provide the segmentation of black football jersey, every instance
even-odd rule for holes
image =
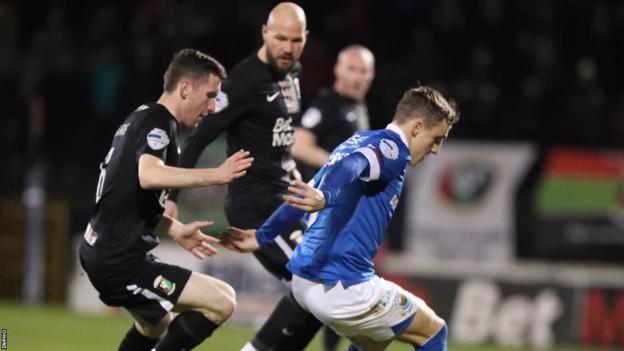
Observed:
[[[107,263],[113,265],[128,262],[137,257],[145,257],[145,253],[158,245],[158,238],[152,233],[163,213],[168,190],[145,190],[140,187],[138,175],[139,158],[144,154],[150,154],[162,159],[168,165],[177,167],[179,159],[179,149],[176,139],[177,121],[164,106],[154,103],[142,105],[133,112],[116,131],[111,147],[100,167],[101,171],[96,191],[96,205],[84,238],[92,246],[100,259],[105,259]]]
[[[346,97],[340,95],[332,89],[322,89],[319,94],[313,101],[297,122],[296,125],[313,133],[316,137],[318,146],[331,153],[335,148],[358,131],[369,129],[369,120],[367,108],[364,103],[359,103],[353,99]],[[306,181],[310,179],[318,169],[301,165],[300,167]]]
[[[299,82],[300,66],[298,62],[287,74],[278,72],[269,65],[264,63],[254,54],[236,65],[223,83],[221,92],[217,98],[216,112],[203,119],[191,135],[181,157],[181,166],[189,168],[194,167],[203,149],[223,132],[226,132],[228,156],[241,149],[249,150],[254,160],[246,175],[230,184],[226,201],[226,208],[252,208],[265,205],[269,203],[279,205],[282,201],[280,197],[286,190],[288,182],[298,175],[290,150],[294,142],[294,130],[293,121],[300,114],[300,97]]]

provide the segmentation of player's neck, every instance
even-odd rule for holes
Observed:
[[[346,88],[336,80],[333,85],[333,89],[336,93],[344,98],[346,98],[357,102],[361,102],[362,100],[349,95]]]
[[[389,128],[397,133],[402,132],[402,136],[400,133],[399,135],[404,144],[409,148],[410,141],[411,137],[411,129],[412,127],[407,123],[400,124],[394,121],[393,121],[387,126],[391,128]]]
[[[178,117],[176,112],[176,108],[177,104],[176,105],[175,99],[172,95],[172,94],[163,93],[159,99],[156,102],[166,108],[171,115],[175,118],[179,125],[181,122]]]
[[[268,63],[266,50],[266,46],[264,45],[258,50],[257,55],[258,59],[262,62],[266,64]]]

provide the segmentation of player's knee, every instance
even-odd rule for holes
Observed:
[[[422,345],[416,348],[416,350],[423,351],[447,351],[448,348],[447,343],[448,332],[448,328],[446,323],[444,323],[439,330]]]
[[[224,322],[232,315],[236,308],[236,294],[234,289],[229,285],[224,282],[222,287],[220,287],[220,292],[217,297],[216,301],[212,301],[210,310],[203,312],[207,317],[215,322],[215,323],[220,324]]]
[[[226,320],[228,318],[234,313],[237,305],[236,300],[236,293],[233,287],[228,284],[224,284],[223,293],[223,297],[224,303],[222,309],[222,314]]]
[[[149,338],[156,339],[163,335],[172,321],[172,313],[167,313],[159,322],[155,324],[151,324],[146,322],[142,322],[136,321],[135,325],[138,331],[143,335]]]
[[[446,323],[444,323],[440,332],[440,335],[445,339],[447,339],[448,335],[448,327]]]
[[[448,330],[445,320],[440,317],[436,315],[432,318],[431,327],[429,328],[430,334],[429,332],[430,336],[432,336],[436,335],[439,331],[444,330],[443,334],[446,334]]]

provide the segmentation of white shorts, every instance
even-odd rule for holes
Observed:
[[[372,279],[349,287],[345,289],[340,281],[334,285],[326,285],[322,283],[312,281],[293,275],[292,284],[292,290],[296,300],[302,307],[311,313],[326,325],[345,337],[364,336],[380,341],[388,340],[394,337],[406,328],[411,322],[415,313],[424,303],[421,299],[406,291],[396,284],[376,276]]]

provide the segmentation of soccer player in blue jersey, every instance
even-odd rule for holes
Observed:
[[[447,325],[422,300],[393,283],[375,275],[373,260],[383,239],[384,233],[395,209],[402,189],[405,170],[408,164],[416,165],[429,154],[438,154],[453,124],[458,121],[459,115],[452,101],[448,101],[435,89],[425,86],[409,89],[398,103],[393,121],[385,129],[357,133],[336,148],[325,165],[308,185],[297,181],[288,189],[293,194],[284,196],[285,201],[258,230],[230,227],[221,237],[222,246],[240,252],[250,252],[270,243],[283,227],[297,220],[306,219],[307,225],[303,242],[298,245],[287,267],[293,274],[292,291],[297,302],[321,321],[354,343],[349,350],[383,351],[394,339],[409,343],[417,350],[430,351],[447,350]]]

